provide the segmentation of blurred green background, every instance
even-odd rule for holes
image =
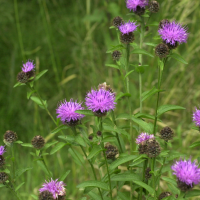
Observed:
[[[12,130],[18,133],[19,140],[28,143],[36,135],[48,136],[55,127],[47,113],[31,101],[26,99],[26,94],[29,89],[24,86],[13,88],[18,73],[21,69],[22,61],[29,59],[34,60],[36,64],[36,72],[48,69],[47,73],[37,82],[36,86],[42,97],[48,101],[48,107],[53,116],[57,116],[55,110],[59,101],[65,98],[69,100],[73,98],[83,102],[87,90],[97,87],[98,83],[106,82],[112,86],[116,92],[120,92],[124,86],[116,69],[105,67],[106,63],[113,64],[111,54],[105,54],[112,44],[117,46],[118,42],[115,29],[109,29],[115,16],[120,16],[127,20],[132,16],[126,8],[124,0],[16,0],[0,0],[0,64],[1,68],[0,81],[0,130],[2,138],[6,130]],[[199,106],[200,92],[200,81],[199,76],[200,60],[199,56],[200,46],[200,31],[199,26],[200,10],[200,1],[178,0],[159,0],[161,9],[159,13],[152,15],[149,21],[150,24],[165,18],[180,22],[188,27],[189,37],[187,44],[181,44],[176,51],[190,64],[186,65],[173,60],[169,61],[164,71],[162,89],[166,90],[161,96],[160,104],[172,104],[186,107],[184,111],[169,112],[162,117],[163,122],[159,124],[159,128],[168,125],[175,130],[176,136],[172,147],[196,158],[199,152],[197,148],[191,150],[187,147],[199,138],[199,133],[191,129],[192,123],[192,112],[195,106]],[[76,165],[68,154],[67,147],[61,151],[46,159],[54,175],[58,177],[66,170],[72,170],[66,181],[68,198],[75,199],[80,199],[81,194],[75,186],[83,180],[93,179],[87,173],[88,164],[77,169]],[[32,157],[29,153],[30,149],[16,145],[17,162],[22,167],[34,167],[19,181],[27,181],[19,191],[24,199],[33,200],[29,193],[37,195],[38,189],[44,181],[45,175],[38,168]],[[144,55],[144,64],[149,64],[143,76],[143,92],[157,85],[157,58],[152,59]],[[132,95],[131,99],[135,114],[139,110],[138,75],[135,71],[130,77],[131,91]],[[144,113],[154,114],[156,96],[153,97],[144,102]],[[144,42],[159,42],[152,38],[157,35],[157,27],[151,25]],[[1,189],[1,200],[14,199],[6,189]],[[126,102],[121,101],[116,108],[118,113],[127,109]],[[138,55],[131,55],[131,63],[138,64]],[[143,45],[143,48],[153,53],[153,47]],[[139,43],[139,34],[138,31],[135,35],[135,42]]]

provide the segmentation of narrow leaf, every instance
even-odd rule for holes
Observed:
[[[36,92],[36,90],[32,90],[34,91],[27,92],[27,99],[29,99],[32,94]]]
[[[71,171],[72,170],[69,170],[63,174],[59,179],[60,181],[64,181],[67,176],[68,176]]]
[[[184,58],[179,55],[175,53],[171,54],[168,56],[171,57],[184,64],[188,64],[184,59]]]
[[[136,119],[133,115],[132,120],[136,123],[146,132],[152,133],[153,131],[153,124],[149,122],[149,123],[146,122],[141,119],[137,118]]]
[[[142,101],[143,101],[154,94],[158,92],[160,92],[164,90],[159,90],[154,87],[150,90],[142,93]]]
[[[157,45],[158,44],[152,43],[145,43],[146,45],[156,47]]]
[[[90,116],[94,116],[93,112],[90,110],[76,110],[75,113],[83,114],[86,115]]]
[[[82,146],[85,147],[86,145],[85,141],[83,139],[80,135],[77,135],[75,138],[75,142],[76,142]]]
[[[116,96],[115,101],[116,102],[121,98],[127,96],[127,97],[131,97],[131,94],[129,93],[121,93],[123,92],[120,93]]]
[[[199,146],[200,146],[200,141],[196,142],[195,142],[191,145],[188,147],[193,148]]]
[[[65,146],[67,144],[63,142],[60,142],[56,144],[50,152],[51,155],[55,153]]]
[[[17,169],[15,173],[15,179],[16,179],[21,176],[24,172],[31,170],[33,168],[23,168],[21,169]]]
[[[133,180],[134,183],[144,188],[153,196],[155,191],[153,188],[146,184],[141,181],[137,181]]]
[[[36,81],[44,75],[48,70],[45,70],[41,71],[41,72],[37,74],[34,80],[35,81]]]
[[[155,56],[151,54],[143,49],[133,49],[135,50],[131,51],[131,53],[136,54],[142,54],[147,55],[151,57],[153,57]]]
[[[102,188],[100,189],[107,190],[108,192],[109,188],[108,184],[98,181],[86,181],[82,183],[78,185],[77,184],[77,188],[81,188],[92,187]]]
[[[53,130],[52,129],[51,134],[54,134],[59,132],[60,131],[64,129],[68,129],[69,127],[63,124],[64,125],[61,125],[57,127]]]
[[[102,200],[102,198],[98,195],[95,193],[91,191],[88,193],[89,196],[95,200]]]
[[[133,72],[135,71],[133,70],[130,71],[126,74],[124,78],[126,78],[128,76]]]
[[[120,44],[120,45],[113,46],[107,51],[105,52],[107,53],[111,53],[116,50],[120,50],[118,51],[125,49],[125,47],[124,46]]]
[[[140,181],[141,179],[141,177],[139,175],[128,171],[128,172],[118,174],[111,177],[111,180],[114,181],[131,181],[135,180],[136,181]]]
[[[46,143],[45,146],[41,149],[44,150],[45,150],[55,144],[59,142],[57,141],[52,141],[54,142]]]
[[[174,179],[166,177],[162,177],[163,180],[175,186],[177,185],[176,181]]]
[[[158,112],[157,116],[159,116],[166,112],[170,111],[171,110],[179,110],[186,109],[184,107],[173,105],[163,105],[158,108]]]
[[[15,193],[19,188],[20,190],[20,187],[26,182],[22,182],[22,183],[18,185],[15,189]]]
[[[46,174],[46,175],[50,176],[50,175],[46,167],[41,160],[37,160],[37,163]],[[52,176],[52,173],[51,174]]]
[[[22,143],[21,146],[23,146],[33,148],[33,145],[29,143]]]
[[[119,69],[118,65],[112,64],[105,64],[105,66],[114,68]]]
[[[74,149],[69,148],[68,150],[71,155],[76,163],[81,166],[84,165],[84,161],[85,162],[82,155],[80,153]]]
[[[90,159],[99,154],[99,152],[103,151],[103,149],[100,149],[102,148],[98,145],[94,145],[92,149],[87,158],[88,159]]]
[[[27,85],[24,83],[17,82],[13,87],[14,88],[20,86]]]
[[[198,196],[200,197],[200,190],[194,189],[192,190],[187,192],[186,194],[186,198]]]

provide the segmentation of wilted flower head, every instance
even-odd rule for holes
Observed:
[[[33,63],[33,61],[28,60],[24,65],[23,63],[22,71],[26,73],[31,71],[34,70],[35,66]]]
[[[0,146],[0,155],[2,155],[6,152],[5,147],[6,146]]]
[[[125,23],[120,25],[119,28],[120,32],[123,34],[128,34],[136,30],[137,26],[134,22],[129,21]]]
[[[94,112],[100,111],[102,113],[107,112],[111,110],[114,110],[116,102],[114,102],[115,98],[115,95],[109,91],[103,90],[105,89],[93,90],[92,88],[91,92],[88,92],[85,99],[86,102],[85,103],[88,108]]]
[[[200,168],[198,168],[198,166],[195,161],[192,164],[191,159],[187,160],[182,160],[178,161],[173,165],[172,165],[171,169],[173,170],[173,174],[176,175],[177,179],[182,182],[186,183],[188,185],[193,186],[193,184],[197,184],[200,183]]]
[[[131,9],[134,13],[137,9],[137,7],[144,8],[148,5],[149,0],[126,0],[126,6],[131,12]]]
[[[200,128],[200,110],[199,110],[196,108],[195,107],[196,111],[194,112],[193,113],[193,122],[197,125],[195,126],[199,126]]]
[[[171,22],[164,24],[162,28],[158,30],[158,32],[161,36],[162,39],[168,44],[175,46],[177,42],[182,43],[186,43],[187,41],[188,35],[187,30],[184,26],[183,28],[180,23],[176,23],[174,20],[173,22]]]
[[[136,137],[136,143],[139,144],[140,144],[145,141],[150,139],[154,139],[154,135],[152,134],[149,135],[148,133],[141,133],[138,137],[137,139]]]
[[[55,200],[56,199],[59,197],[57,196],[64,196],[65,194],[65,186],[64,188],[65,184],[64,185],[63,181],[58,181],[58,179],[57,179],[54,181],[51,177],[51,181],[44,183],[42,188],[39,189],[40,193],[44,191],[48,191],[51,192]]]
[[[73,101],[73,99],[69,99],[71,100],[68,103],[65,99],[63,102],[62,101],[56,110],[57,115],[58,114],[57,118],[61,118],[61,120],[64,124],[66,123],[70,123],[71,121],[75,121],[74,122],[79,120],[83,118],[84,116],[83,114],[75,113],[76,110],[81,110],[85,109],[80,105],[83,103],[77,103],[77,101]]]

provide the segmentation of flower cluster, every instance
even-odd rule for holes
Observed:
[[[125,23],[120,25],[119,28],[120,32],[123,34],[128,34],[136,30],[136,29],[138,25],[136,25],[136,23],[129,21]]]
[[[126,3],[126,7],[131,11],[132,10],[133,12],[137,12],[136,11],[138,7],[143,8],[148,5],[149,0],[127,0]]]
[[[35,69],[35,64],[33,64],[33,61],[28,60],[27,62],[23,64],[22,71],[26,73],[31,71]]]

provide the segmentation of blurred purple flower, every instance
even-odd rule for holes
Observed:
[[[129,34],[131,32],[135,31],[137,27],[137,26],[134,22],[128,21],[130,22],[127,22],[123,24],[122,23],[119,27],[120,32],[123,34]]]
[[[153,134],[150,134],[150,135],[147,133],[141,133],[138,137],[137,139],[136,137],[136,143],[139,144],[140,144],[145,141],[149,139],[154,139],[155,138]]]
[[[64,185],[63,181],[58,181],[58,179],[57,179],[54,181],[51,177],[51,181],[44,183],[42,188],[39,189],[40,193],[44,191],[48,191],[51,192],[55,200],[56,199],[58,198],[58,195],[63,196],[65,195],[65,186],[64,188],[65,184]]]
[[[192,164],[191,159],[188,160],[183,160],[177,161],[173,166],[172,164],[171,168],[174,172],[173,173],[180,181],[186,183],[188,185],[193,186],[193,184],[197,184],[200,183],[200,169],[198,167],[195,160]]]
[[[57,118],[61,118],[62,123],[64,123],[64,124],[71,121],[76,121],[81,119],[85,116],[83,114],[75,113],[76,110],[82,110],[85,108],[80,105],[83,103],[77,103],[77,101],[73,101],[73,99],[69,99],[71,100],[68,103],[65,99],[63,102],[62,101],[56,110],[57,115],[58,114]]]
[[[161,36],[161,37],[167,44],[171,44],[171,45],[175,46],[176,42],[182,43],[186,43],[187,41],[188,35],[187,28],[183,27],[182,27],[180,23],[176,23],[174,20],[173,22],[165,23],[162,28],[159,29],[158,32]]]
[[[31,71],[34,70],[35,66],[33,63],[33,61],[28,60],[24,65],[23,63],[22,71],[26,73]]]
[[[149,0],[126,0],[126,7],[131,11],[132,9],[134,13],[137,9],[137,7],[145,8],[146,5],[147,7]]]
[[[5,147],[6,146],[0,146],[0,155],[2,155],[6,152]]]
[[[200,110],[199,110],[196,108],[195,107],[196,111],[194,112],[193,113],[193,121],[196,125],[196,126],[200,127]]]

